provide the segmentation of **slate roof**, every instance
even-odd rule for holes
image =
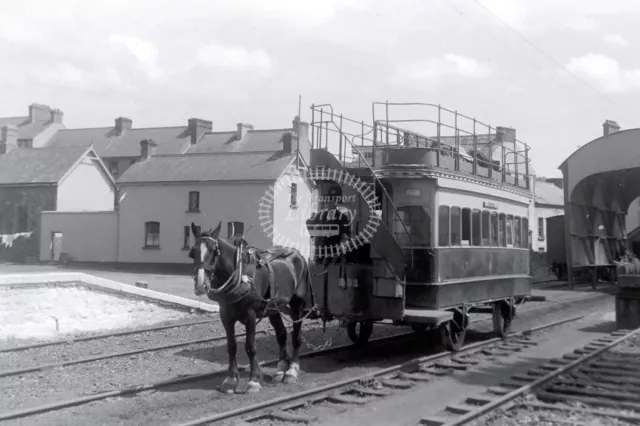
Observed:
[[[0,128],[8,125],[12,125],[18,127],[18,139],[32,139],[52,124],[54,124],[49,120],[39,120],[31,122],[29,116],[24,116],[22,117],[12,117],[0,118]]]
[[[241,140],[236,140],[236,132],[213,132],[207,133],[199,140],[197,144],[190,147],[187,152],[192,153],[236,152],[244,152],[275,151],[282,150],[282,135],[286,132],[292,132],[292,128],[287,129],[249,130]]]
[[[564,209],[564,193],[562,189],[552,183],[541,180],[535,180],[535,192],[536,204],[541,204],[557,206]]]
[[[190,144],[190,134],[187,126],[178,126],[176,127],[145,128],[125,130],[119,137],[114,127],[59,130],[51,139],[47,145],[49,147],[60,147],[81,146],[88,147],[92,145],[99,157],[135,157],[140,156],[140,141],[144,139],[151,139],[157,143],[156,155],[177,154],[184,152]]]
[[[189,182],[227,181],[244,180],[276,180],[291,162],[296,158],[296,154],[286,154],[281,151],[273,152],[214,153],[153,156],[148,160],[139,162],[131,166],[118,180],[118,184]]]
[[[71,168],[87,151],[89,147],[69,147],[65,148],[19,148],[11,150],[7,154],[0,156],[0,185],[33,184],[51,184],[59,182]]]

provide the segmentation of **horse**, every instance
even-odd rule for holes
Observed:
[[[270,250],[259,250],[250,246],[241,238],[233,242],[220,237],[221,221],[215,229],[203,232],[192,222],[191,230],[195,238],[195,243],[188,255],[194,262],[194,292],[199,296],[206,294],[212,300],[218,302],[220,318],[226,333],[229,362],[227,375],[221,386],[221,391],[230,394],[237,391],[239,376],[236,358],[237,345],[235,334],[235,322],[245,325],[246,333],[245,349],[250,362],[250,373],[246,392],[257,392],[261,390],[262,374],[256,357],[255,340],[257,321],[267,316],[274,330],[279,348],[279,359],[273,379],[288,384],[296,383],[300,372],[299,356],[302,321],[315,310],[310,268],[306,258],[296,249],[274,245]],[[282,313],[286,314],[293,321],[292,338],[292,353],[290,359],[287,350],[287,330],[283,322]]]

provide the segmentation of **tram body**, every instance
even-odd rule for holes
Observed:
[[[374,187],[379,204],[375,211],[358,190],[329,178],[316,180],[318,195],[342,195],[343,207],[355,213],[349,224],[307,224],[316,249],[339,242],[338,233],[353,239],[363,230],[372,216],[380,218],[375,232],[369,241],[342,256],[332,257],[326,252],[312,260],[314,294],[323,316],[328,319],[337,318],[345,324],[352,340],[357,343],[368,340],[374,321],[390,320],[399,325],[411,325],[416,331],[431,328],[439,328],[445,345],[454,351],[461,346],[470,311],[492,313],[496,331],[503,335],[507,333],[517,305],[531,295],[529,220],[532,199],[527,182],[517,178],[511,183],[493,159],[482,167],[479,156],[470,160],[468,155],[456,155],[460,147],[436,148],[427,143],[424,147],[402,144],[375,146],[375,139],[365,168],[360,161],[348,163],[318,146],[312,148],[311,167],[339,168]],[[470,174],[465,168],[471,163],[475,174]]]

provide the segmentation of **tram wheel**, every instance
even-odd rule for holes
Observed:
[[[464,327],[462,315],[456,312],[453,321],[448,321],[442,324],[439,329],[442,345],[448,350],[454,352],[458,351],[463,346],[466,334]]]
[[[493,330],[496,335],[501,338],[505,338],[510,332],[515,309],[506,301],[493,302],[492,309]]]
[[[347,332],[348,336],[353,343],[357,345],[363,345],[368,343],[372,333],[374,322],[373,320],[367,320],[365,321],[355,322],[351,322],[347,324]]]

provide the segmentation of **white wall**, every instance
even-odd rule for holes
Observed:
[[[100,212],[72,212],[46,211],[41,214],[40,261],[51,261],[52,232],[61,232],[63,235],[61,252],[69,255],[71,260],[89,262],[115,262],[117,247],[117,212],[112,211]]]
[[[193,222],[204,230],[216,227],[222,220],[222,236],[227,238],[227,223],[233,221],[245,222],[245,232],[251,225],[255,226],[245,235],[248,243],[259,248],[269,248],[273,241],[263,232],[258,215],[258,203],[270,186],[271,182],[243,183],[221,183],[150,185],[122,185],[120,191],[122,199],[120,206],[120,242],[118,257],[120,262],[153,263],[189,263],[193,261],[187,256],[189,250],[184,248],[184,228]],[[145,224],[148,220],[160,222],[160,249],[145,249]],[[189,191],[200,191],[200,213],[188,213]],[[191,235],[189,245],[194,243]]]
[[[114,200],[115,194],[114,189],[105,173],[95,160],[86,158],[58,185],[57,198],[57,211],[108,211],[114,209]]]

